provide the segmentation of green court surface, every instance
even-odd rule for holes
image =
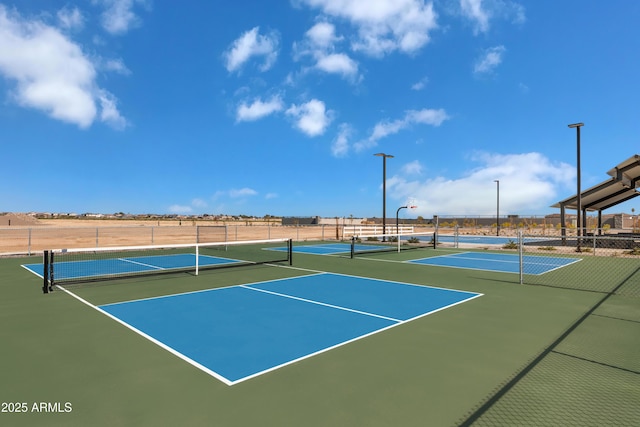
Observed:
[[[40,262],[38,258],[0,258],[0,403],[0,426],[446,426],[467,425],[490,426],[627,426],[637,425],[640,415],[640,282],[638,278],[640,259],[611,261],[616,270],[607,274],[607,261],[591,256],[547,276],[553,283],[518,284],[518,274],[411,264],[404,261],[443,254],[436,250],[422,250],[364,255],[354,258],[295,253],[292,267],[264,265],[206,271],[197,275],[182,273],[117,280],[74,286],[70,292],[95,305],[285,278],[317,272],[328,272],[479,293],[483,296],[316,355],[231,386],[223,383],[63,291],[42,294],[42,280],[20,265]]]

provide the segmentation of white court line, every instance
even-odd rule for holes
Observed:
[[[228,386],[232,385],[234,383],[221,375],[179,352],[171,347],[138,329],[126,322],[94,305],[77,295],[69,291],[60,285],[55,285],[60,289],[79,301],[93,309],[105,315],[120,324],[150,341],[186,362],[219,380]]]
[[[195,264],[191,265],[191,264],[174,267],[162,267],[137,261],[133,259],[121,258],[116,258],[117,260],[150,268],[158,270],[167,270],[176,269],[195,268]],[[213,259],[217,259],[224,260],[228,264],[243,262],[243,261],[235,259],[230,258],[220,257],[205,255],[200,255],[200,257]],[[206,263],[201,265],[202,266],[206,267],[214,265],[222,265],[226,263]],[[182,254],[176,254],[174,255],[162,255],[159,257],[167,257],[178,256]],[[189,255],[195,257],[195,254],[184,254]],[[119,274],[118,272],[113,274]]]
[[[400,320],[323,303],[311,300],[306,300],[301,298],[250,287],[250,285],[293,279],[308,276],[297,276],[258,282],[242,285],[233,285],[225,288],[238,287],[242,287],[249,290],[258,291],[326,306],[380,318],[394,322],[390,325],[336,344],[269,368],[238,379],[233,381],[199,363],[115,316],[94,305],[59,285],[57,287],[86,305],[103,314],[141,336],[145,338],[191,365],[229,386],[234,385],[278,369],[331,350],[414,320],[427,316],[474,299],[484,295],[483,294],[466,291],[459,291],[446,288],[440,288],[432,286],[370,278],[352,275],[317,271],[317,273],[309,276],[325,274],[367,279],[399,284],[446,290],[471,295],[467,298],[405,320]],[[137,301],[210,291],[224,288],[218,288],[143,299]],[[293,269],[313,272],[313,270],[298,268]],[[112,304],[104,304],[107,306]]]
[[[474,252],[460,252],[458,253],[441,255],[413,260],[402,261],[402,262],[423,264],[428,260],[434,259],[451,258],[475,261],[480,261],[502,263],[519,263],[518,255],[512,254],[495,254],[498,255],[508,255],[514,258],[513,260],[481,257],[480,258],[472,257],[458,257],[458,255],[469,254],[474,254]],[[559,265],[557,263],[528,261],[527,258],[546,258],[538,255],[524,255],[524,264],[531,266],[548,266],[555,267],[555,269],[570,265],[581,260],[582,259],[566,258],[557,258],[549,257],[549,259],[556,259],[571,260],[569,262]],[[447,265],[447,267],[454,267],[456,266],[451,266]],[[437,266],[445,266],[443,265],[434,265]],[[461,268],[467,268],[466,266]]]
[[[45,278],[42,275],[31,269],[25,265],[24,264],[20,266],[22,267],[31,273],[42,279]]]
[[[367,312],[362,311],[341,306],[325,303],[319,301],[298,297],[291,295],[266,290],[245,285],[239,285],[243,288],[287,298],[300,301],[318,305],[336,309],[355,313],[360,314],[367,316],[379,318],[396,322],[402,322],[402,320]],[[307,276],[300,276],[303,277],[309,277]]]
[[[535,262],[530,260],[532,258],[546,258],[538,255],[524,255],[523,263],[525,267],[529,266],[534,267],[538,266],[543,267],[554,267],[536,275],[538,275],[559,269],[577,262],[581,261],[581,259],[565,258],[557,258],[549,257],[549,259],[555,259],[570,260],[570,262],[558,265],[557,263],[543,262]],[[506,260],[486,258],[479,258],[465,257],[459,259],[478,261],[499,262],[511,264],[519,263],[518,255],[512,254],[495,254],[498,255],[509,255],[515,258],[514,260]],[[445,255],[444,257],[452,258],[459,254],[452,254],[450,255]],[[474,252],[462,252],[465,254]],[[431,257],[434,258],[441,258],[442,256],[437,257]],[[430,259],[432,258],[425,258],[422,260]],[[461,267],[465,269],[469,267]],[[446,266],[449,267],[456,267],[454,266]],[[441,266],[440,264],[435,266]],[[473,267],[468,269],[474,269]],[[527,260],[528,256],[529,260]]]
[[[116,258],[117,260],[146,267],[147,267],[158,270],[164,270],[165,268],[158,266],[150,264],[148,264],[124,258]],[[118,273],[113,273],[116,274],[120,274]],[[127,272],[122,272],[125,273]]]
[[[230,383],[229,385],[234,385],[261,375],[301,361],[332,350],[351,343],[390,329],[409,322],[435,313],[482,296],[484,294],[477,294],[468,298],[417,316],[373,331],[336,344],[332,346],[319,350],[296,359],[291,360],[282,364],[274,366],[265,370],[257,372],[248,376],[241,378]],[[403,283],[401,282],[390,282],[393,283]],[[359,276],[351,276],[355,278]]]

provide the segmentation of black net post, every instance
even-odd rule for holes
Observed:
[[[293,239],[289,239],[287,243],[288,245],[288,253],[289,265],[292,266],[293,264]]]
[[[50,252],[49,263],[49,292],[53,291],[54,283],[54,252],[52,251]]]
[[[352,260],[355,256],[355,252],[356,236],[354,235],[353,234],[352,239],[350,251],[350,257]]]
[[[43,254],[43,285],[42,290],[45,295],[49,292],[49,282],[48,284],[49,278],[49,253],[46,249]]]

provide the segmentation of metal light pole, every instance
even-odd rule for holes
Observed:
[[[499,197],[500,193],[499,180],[494,180],[495,183],[496,181],[497,187],[497,212],[496,216],[497,222],[496,221],[497,227],[496,232],[496,236],[499,236],[500,225],[499,216]]]
[[[580,157],[581,159],[580,150],[580,128],[585,125],[581,121],[580,123],[570,124],[567,126],[570,128],[576,128],[577,134],[577,200],[577,238],[577,252],[581,252],[580,242],[581,230],[582,226],[581,217],[582,210],[581,199],[581,174]]]
[[[382,216],[383,228],[383,241],[385,241],[386,227],[386,159],[395,157],[389,154],[381,153],[377,153],[373,156],[378,156],[383,158],[383,212]]]

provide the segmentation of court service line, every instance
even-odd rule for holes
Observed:
[[[117,260],[146,267],[153,268],[151,269],[163,270],[164,268],[150,264],[148,264],[136,261],[130,259],[122,258],[117,258]]]
[[[399,323],[403,322],[403,320],[393,318],[368,312],[366,312],[341,306],[325,303],[318,301],[308,299],[266,290],[245,285],[238,286],[240,287],[251,290],[291,299],[309,303],[327,307],[350,312],[367,316],[379,318]]]
[[[439,258],[458,259],[463,260],[476,261],[480,261],[492,263],[501,263],[512,264],[519,263],[519,260],[516,255],[513,256],[517,257],[513,260],[508,260],[493,258],[485,258],[479,257],[481,258],[471,257],[457,257],[454,255],[449,255],[442,257],[436,257]],[[436,258],[435,256],[431,258]]]

